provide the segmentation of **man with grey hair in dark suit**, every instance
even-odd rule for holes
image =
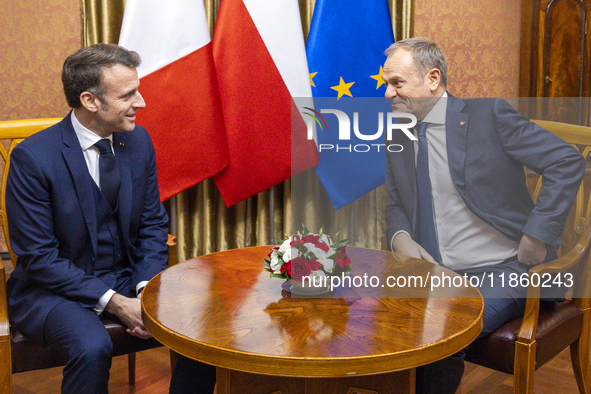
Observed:
[[[531,266],[555,258],[566,219],[579,187],[585,168],[585,160],[577,150],[550,132],[541,128],[518,113],[505,100],[492,98],[462,100],[447,93],[447,69],[445,55],[435,42],[425,38],[412,38],[396,42],[388,49],[382,75],[387,87],[385,96],[391,100],[393,112],[414,113],[418,123],[415,128],[416,142],[400,135],[388,142],[403,145],[402,153],[386,153],[386,180],[389,196],[386,212],[387,238],[393,251],[437,263],[469,277],[493,274],[494,279],[479,287],[485,302],[482,336],[488,335],[505,323],[522,315],[525,307],[526,287],[501,286],[502,275],[526,273]],[[417,393],[455,393],[462,378],[465,352],[455,355],[417,370]],[[524,165],[542,175],[544,187],[534,205],[527,188]]]

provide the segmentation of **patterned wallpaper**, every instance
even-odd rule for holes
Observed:
[[[68,109],[63,93],[60,76],[62,63],[69,54],[80,48],[82,40],[80,0],[0,0],[0,120],[8,120],[45,117],[62,117],[67,113]]]
[[[452,94],[462,97],[518,97],[521,0],[499,0],[493,1],[471,0],[415,0],[414,35],[431,38],[441,46],[447,56],[449,81],[448,88]]]
[[[42,117],[62,117],[68,110],[62,91],[60,77],[61,65],[66,56],[82,46],[80,0],[1,0],[0,8],[0,120],[5,120]],[[448,56],[449,70],[449,90],[456,95],[465,97],[518,96],[519,50],[521,0],[482,1],[478,0],[415,0],[415,35],[432,38],[440,44]]]

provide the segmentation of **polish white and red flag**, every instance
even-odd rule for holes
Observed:
[[[314,140],[308,140],[306,125],[292,98],[312,97],[298,0],[221,0],[220,7],[213,38],[213,51],[219,86],[230,159],[229,166],[213,177],[226,205],[230,206],[269,188],[318,163],[318,153]]]
[[[203,2],[194,0],[127,0],[118,44],[139,54],[143,60],[138,70],[141,85],[140,91],[146,102],[146,108],[138,112],[137,123],[147,128],[155,146],[161,200],[165,200],[217,173],[228,165],[229,159],[210,36]]]

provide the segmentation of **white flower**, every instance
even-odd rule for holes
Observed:
[[[315,253],[318,248],[312,243],[305,243],[304,246],[305,247],[310,251],[314,253]]]
[[[294,248],[289,247],[284,253],[283,255],[283,259],[285,263],[289,262],[292,258],[292,250],[295,250],[296,256],[293,257],[297,257],[297,250]]]
[[[312,287],[323,287],[325,283],[325,279],[324,279],[326,276],[324,272],[320,270],[315,270],[317,271],[311,271],[310,275],[310,282]]]
[[[320,242],[322,242],[324,243],[330,247],[333,243],[333,241],[327,236],[329,235],[323,234],[324,235],[320,236]]]
[[[319,263],[320,262],[325,272],[332,273],[334,269],[334,264],[335,266],[334,260],[327,258],[335,253],[330,247],[328,253],[317,247],[311,243],[307,243],[303,245],[308,249],[308,251],[313,253]]]
[[[281,266],[283,265],[283,262],[280,262],[278,257],[277,253],[272,253],[271,257],[270,258],[270,267],[274,272],[275,273],[280,273]]]
[[[289,237],[289,238],[285,240],[279,248],[279,252],[284,253],[288,250],[291,249],[291,238],[293,237]]]
[[[298,256],[298,252],[296,248],[292,247],[291,246],[292,239],[293,235],[283,242],[278,251],[283,254],[283,259],[284,263],[290,262],[289,261],[293,258],[294,258]]]
[[[328,273],[332,273],[334,269],[335,264],[334,260],[330,259],[326,258],[320,258],[316,260],[319,261],[323,267],[324,271],[325,271]]]
[[[317,258],[318,262],[319,261],[323,259],[327,259],[327,254],[322,249],[316,248],[315,249],[314,253]]]

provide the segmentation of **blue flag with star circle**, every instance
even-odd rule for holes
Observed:
[[[385,86],[381,77],[382,67],[386,59],[384,52],[394,41],[390,12],[387,0],[317,0],[306,47],[316,118],[323,117],[321,124],[329,127],[320,127],[316,135],[319,148],[319,162],[315,170],[335,209],[341,208],[385,183],[385,151],[374,146],[365,139],[360,139],[353,131],[353,113],[358,111],[359,129],[376,131],[379,125],[374,115],[380,111],[391,111],[388,100],[382,100],[376,108],[375,101],[365,104],[374,108],[366,113],[359,109],[359,97],[384,97]],[[340,141],[337,117],[330,113],[322,113],[322,108],[336,108],[348,114],[351,122],[351,139]],[[384,143],[382,138],[374,144]]]

